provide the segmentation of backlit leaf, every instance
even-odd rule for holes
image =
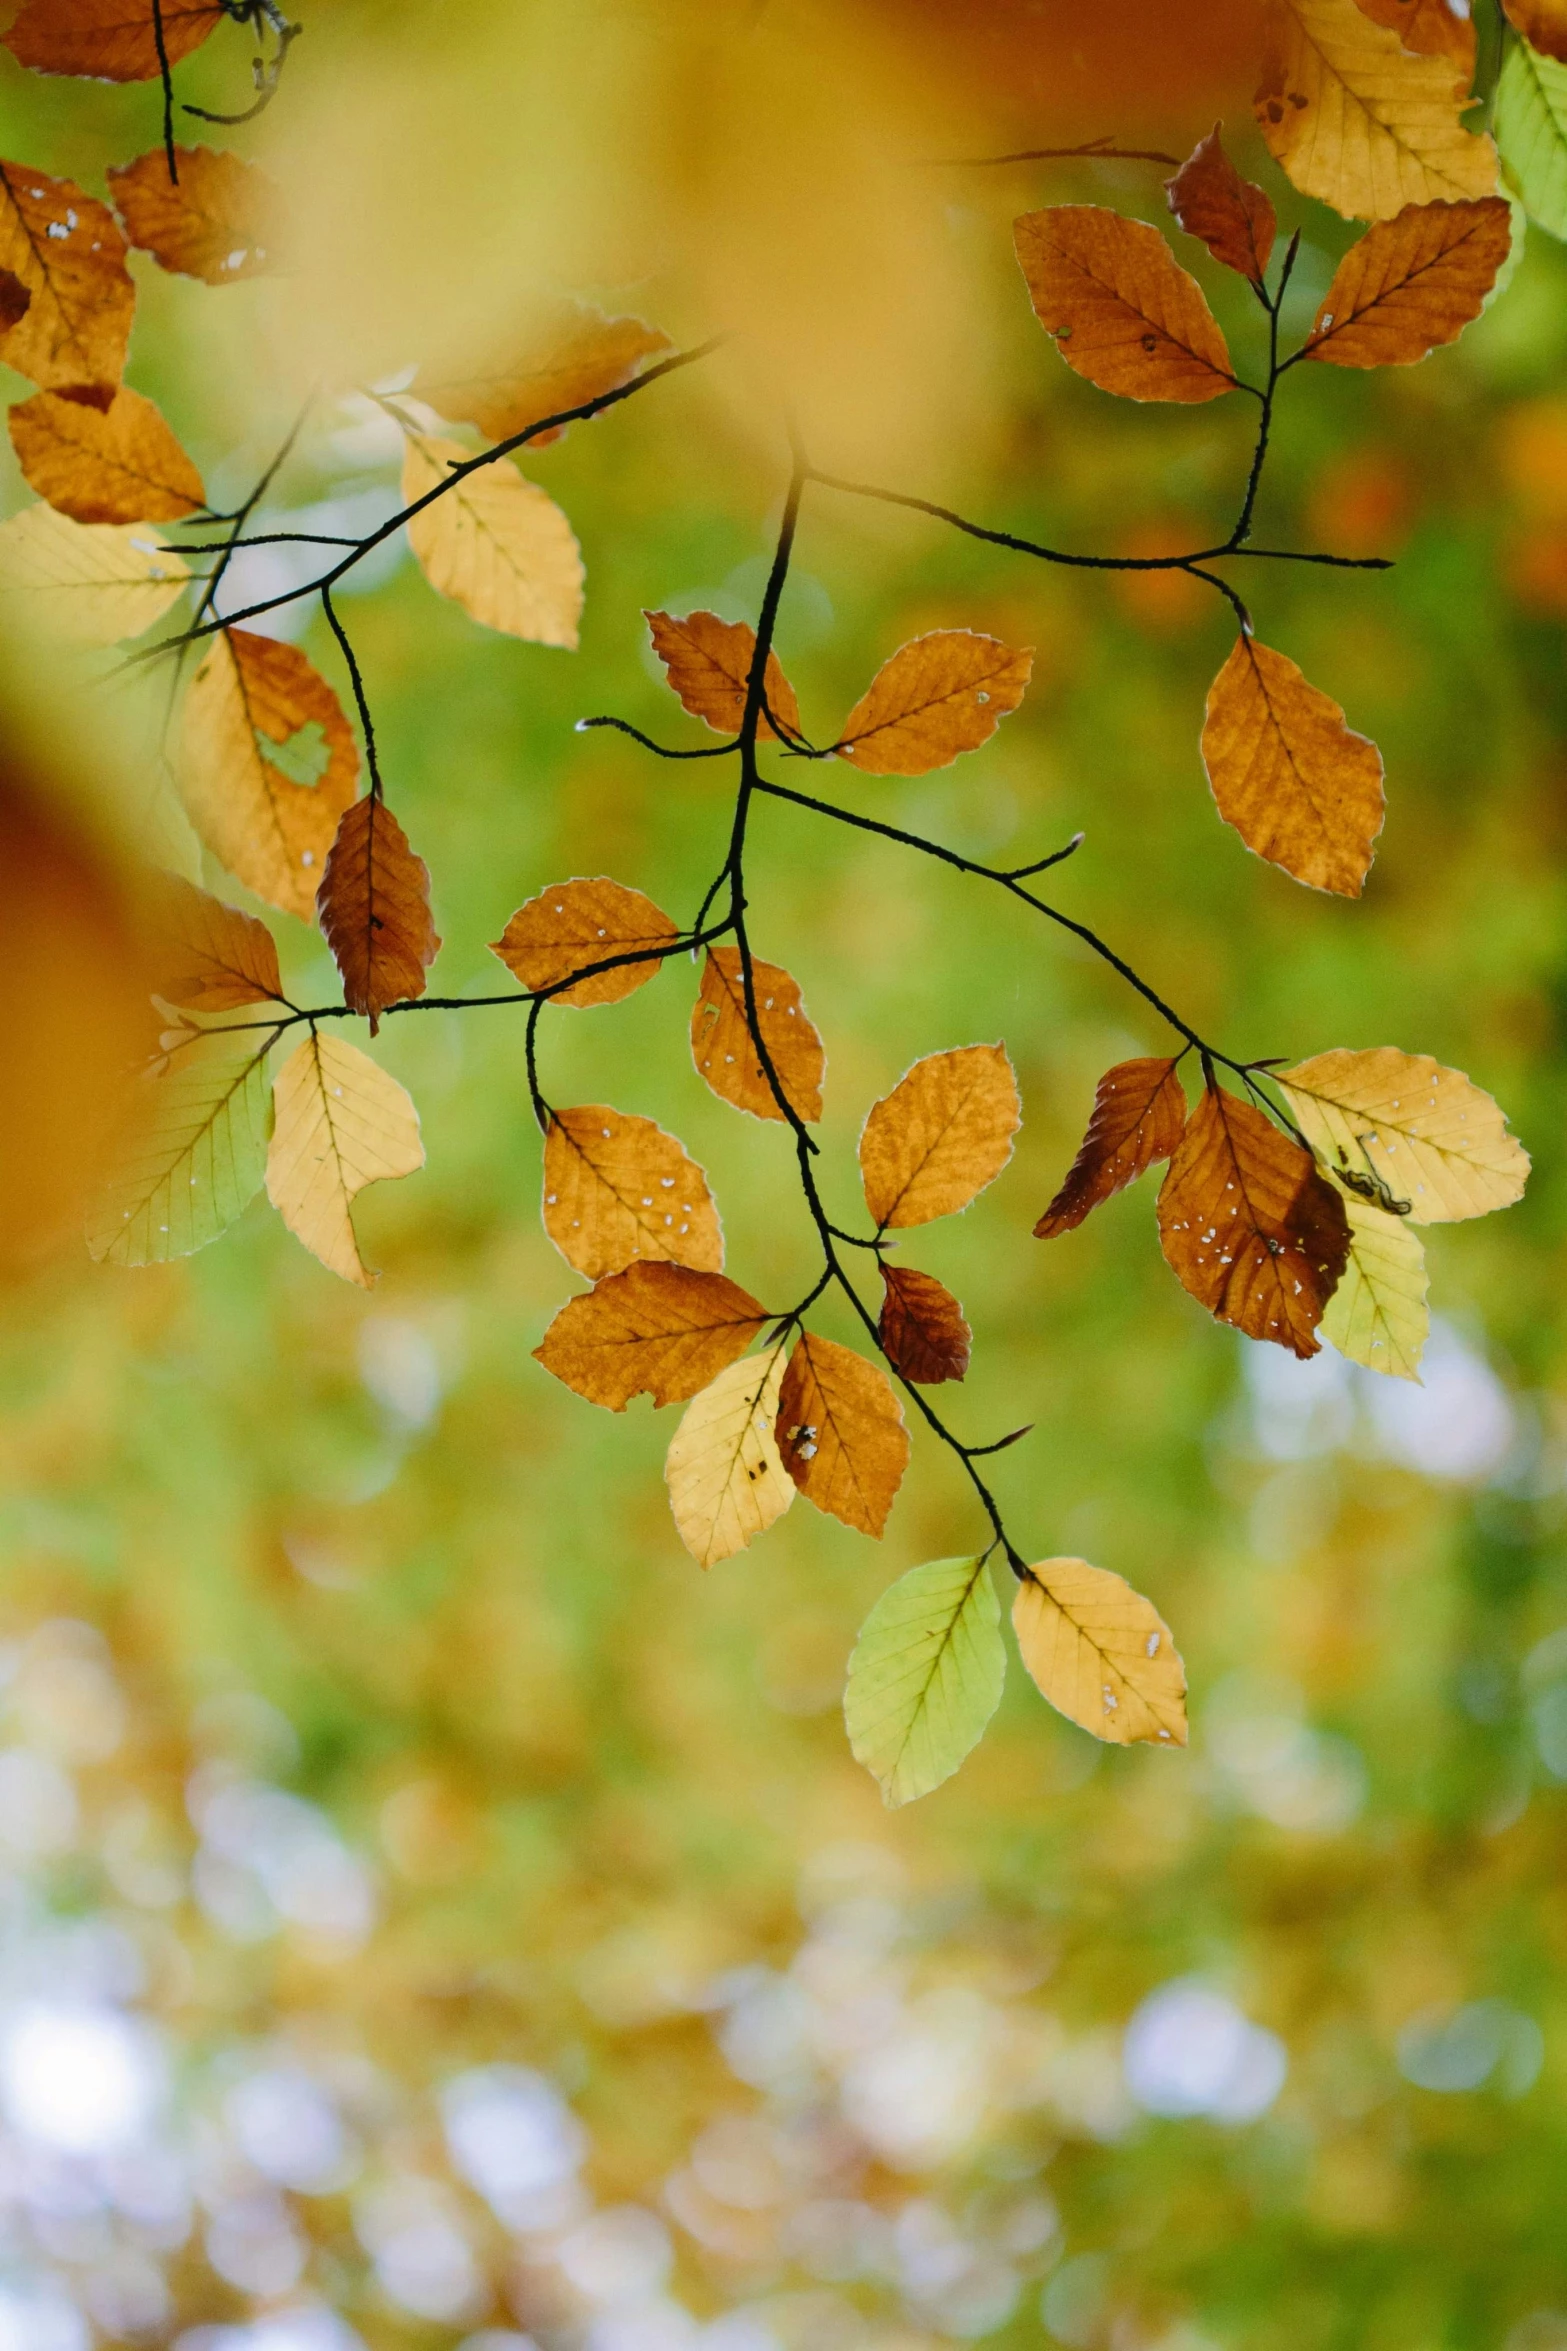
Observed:
[[[674,923],[643,893],[604,876],[553,884],[514,913],[492,950],[529,992],[557,986],[573,972],[643,947],[666,949],[680,936]],[[656,976],[662,964],[656,956],[644,962],[629,962],[560,989],[549,999],[552,1004],[580,1007],[611,1004],[626,998]]]
[[[3,40],[22,67],[45,73],[96,78],[119,83],[157,79],[160,69],[153,0],[27,0]],[[201,45],[225,15],[214,0],[161,0],[162,37],[168,62],[175,65]]]
[[[1567,65],[1522,43],[1512,43],[1504,62],[1496,93],[1494,113],[1495,135],[1505,168],[1531,218],[1559,238],[1567,238]]]
[[[1533,51],[1553,61],[1567,62],[1567,0],[1502,0],[1507,17]]]
[[[271,1033],[219,1031],[183,1042],[137,1081],[122,1128],[111,1149],[108,1175],[89,1213],[87,1239],[92,1256],[128,1266],[162,1262],[199,1250],[234,1222],[260,1187],[267,1157],[269,1105],[264,1069]]]
[[[1398,33],[1375,22],[1352,0],[1270,0],[1265,60],[1254,108],[1264,139],[1297,188],[1352,218],[1391,219],[1408,204],[1489,196],[1496,188],[1496,155],[1490,139],[1465,129],[1460,115],[1464,101],[1450,56],[1414,54],[1402,46]]]
[[[972,1335],[958,1300],[935,1278],[914,1268],[881,1262],[884,1291],[878,1334],[883,1351],[902,1377],[914,1384],[935,1384],[964,1378],[969,1365]]]
[[[157,944],[158,993],[168,1004],[209,1015],[284,997],[275,941],[264,923],[172,874],[162,881],[159,908],[161,919]]]
[[[157,531],[137,526],[81,525],[40,502],[0,523],[0,598],[24,605],[26,617],[76,645],[109,645],[139,636],[161,619],[182,594],[190,575],[182,558],[159,547]]]
[[[1495,197],[1464,203],[1441,202],[1407,206],[1393,220],[1377,222],[1348,252],[1339,265],[1302,355],[1305,359],[1358,368],[1410,364],[1454,339],[1480,312],[1512,245],[1510,207],[1503,198]]]
[[[667,1452],[665,1476],[675,1521],[683,1542],[702,1567],[709,1567],[743,1549],[790,1507],[796,1490],[783,1465],[773,1433],[785,1364],[784,1346],[780,1344],[759,1355],[728,1365],[689,1404]]]
[[[544,1144],[543,1222],[550,1237],[572,1267],[592,1281],[642,1260],[670,1260],[701,1271],[721,1271],[724,1253],[722,1227],[703,1172],[676,1139],[647,1118],[624,1115],[603,1104],[554,1111]]]
[[[1462,1072],[1441,1066],[1432,1058],[1385,1046],[1366,1050],[1333,1049],[1279,1074],[1279,1081],[1302,1132],[1327,1167],[1374,1178],[1406,1207],[1411,1222],[1427,1224],[1481,1216],[1521,1198],[1530,1168],[1529,1155],[1506,1128],[1506,1117],[1497,1104]]]
[[[927,1794],[953,1774],[980,1739],[1002,1696],[1006,1660],[997,1599],[986,1561],[978,1558],[936,1560],[910,1570],[884,1592],[864,1622],[849,1663],[844,1709],[850,1745],[857,1760],[879,1780],[887,1805],[895,1808]]]
[[[961,1210],[1005,1169],[1022,1116],[1015,1077],[1003,1044],[971,1046],[931,1055],[917,1061],[889,1095],[872,1107],[860,1136],[859,1159],[867,1204],[879,1230],[919,1225]]]
[[[405,1089],[361,1051],[332,1035],[318,1032],[302,1043],[281,1070],[274,1084],[274,1127],[266,1168],[268,1195],[290,1229],[328,1269],[366,1289],[378,1276],[364,1264],[351,1217],[351,1203],[369,1183],[411,1175],[425,1163],[417,1112]]]
[[[390,1005],[419,998],[425,993],[427,969],[442,944],[431,917],[429,875],[425,862],[413,852],[398,821],[380,798],[370,794],[352,803],[343,816],[328,856],[317,899],[318,918],[341,972],[346,1003],[369,1018],[371,1036],[376,1034],[381,1013]]]
[[[1203,760],[1219,812],[1250,849],[1309,886],[1347,896],[1359,896],[1385,816],[1381,756],[1373,742],[1347,727],[1341,706],[1307,681],[1296,664],[1243,632],[1209,692],[1202,736]]]
[[[1159,1612],[1121,1577],[1076,1558],[1053,1558],[1034,1564],[1018,1586],[1012,1613],[1022,1661],[1044,1697],[1064,1715],[1106,1743],[1187,1744],[1184,1666]]]
[[[24,318],[31,304],[31,293],[14,272],[8,269],[0,269],[0,338],[5,335]]]
[[[126,242],[108,208],[66,179],[54,179],[28,165],[4,162],[0,164],[0,267],[14,275],[31,297],[27,309],[6,335],[5,362],[43,389],[69,390],[88,404],[107,407],[123,372],[136,294],[125,262]]]
[[[1218,1319],[1306,1358],[1319,1352],[1316,1332],[1324,1307],[1348,1260],[1349,1232],[1341,1194],[1321,1177],[1311,1156],[1249,1103],[1212,1084],[1192,1114],[1164,1179],[1157,1203],[1161,1248],[1184,1287]]]
[[[266,173],[231,151],[180,147],[175,149],[179,178],[172,184],[161,147],[122,167],[110,167],[105,177],[131,246],[151,253],[163,269],[219,286],[269,272],[281,265],[286,231],[282,192]]]
[[[1273,249],[1276,230],[1275,208],[1264,191],[1242,177],[1224,149],[1218,123],[1165,186],[1169,208],[1185,231],[1201,240],[1216,259],[1260,286]]]
[[[639,1262],[600,1280],[591,1292],[570,1300],[556,1315],[534,1356],[557,1378],[587,1400],[617,1411],[645,1391],[657,1407],[694,1396],[748,1348],[768,1319],[757,1301],[725,1276],[666,1262]]]
[[[541,419],[584,404],[630,381],[647,361],[672,349],[668,336],[633,317],[610,317],[576,304],[563,304],[537,324],[521,346],[472,371],[429,380],[422,372],[414,388],[443,418],[471,422],[491,441],[509,440]],[[528,446],[542,449],[562,436],[565,426],[535,436]]]
[[[122,384],[105,410],[44,391],[10,409],[7,422],[17,459],[30,486],[59,511],[86,525],[170,521],[200,509],[206,503],[202,480],[154,403]]]
[[[1195,403],[1219,397],[1234,386],[1226,342],[1196,281],[1178,266],[1164,238],[1153,227],[1102,207],[1067,204],[1025,214],[1014,223],[1016,250],[1037,316],[1072,370],[1108,391],[1138,400]]]
[[[1443,56],[1452,62],[1461,94],[1467,94],[1473,79],[1476,59],[1476,39],[1473,15],[1467,7],[1460,13],[1448,0],[1356,0],[1362,12],[1373,21],[1396,32],[1404,48],[1417,54]]]
[[[686,710],[722,734],[737,735],[743,721],[750,667],[756,651],[756,632],[746,623],[727,623],[708,611],[698,611],[679,618],[660,612],[645,612],[654,648],[664,666],[670,685]],[[800,733],[800,716],[795,694],[772,651],[763,674],[766,706],[787,732]],[[776,739],[765,710],[757,725],[760,739]]]
[[[691,1026],[692,1053],[696,1068],[719,1097],[761,1119],[784,1119],[749,1029],[741,958],[738,948],[720,945],[709,948]],[[797,983],[783,968],[752,958],[752,985],[758,1025],[770,1062],[787,1099],[802,1120],[812,1123],[821,1117],[825,1054],[820,1036],[807,1015]]]
[[[1424,1246],[1409,1219],[1388,1213],[1350,1191],[1343,1202],[1350,1229],[1350,1249],[1345,1271],[1323,1314],[1319,1332],[1346,1358],[1388,1375],[1418,1381],[1418,1365],[1429,1330]]]
[[[272,904],[309,922],[338,824],[355,797],[359,760],[352,731],[333,691],[296,646],[239,629],[227,629],[214,638],[188,688],[182,711],[176,757],[177,774],[186,809],[205,845],[243,884]],[[330,754],[320,779],[309,786],[293,783],[269,754],[312,724],[319,725]]]
[[[820,1510],[867,1534],[880,1538],[908,1462],[910,1447],[902,1410],[893,1388],[880,1368],[849,1348],[804,1331],[789,1360],[781,1389],[776,1438],[784,1465],[802,1493]]]
[[[484,625],[527,641],[575,649],[583,598],[584,573],[579,547],[566,516],[540,487],[522,478],[513,466],[501,463],[480,467],[408,521],[409,542],[430,584]],[[423,498],[472,455],[455,442],[409,432],[401,487],[405,504]]]
[[[1092,1209],[1135,1180],[1154,1162],[1169,1158],[1181,1140],[1186,1118],[1186,1102],[1174,1059],[1143,1058],[1117,1064],[1100,1077],[1087,1134],[1064,1183],[1033,1229],[1036,1237],[1053,1238],[1081,1224]]]
[[[888,659],[845,721],[838,754],[866,774],[916,776],[950,764],[960,753],[977,748],[992,736],[1001,718],[1019,707],[1034,664],[1032,650],[1015,650],[990,637],[967,630],[943,630],[910,641]]]

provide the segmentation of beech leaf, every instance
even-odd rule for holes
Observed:
[[[359,1049],[334,1036],[316,1032],[300,1045],[281,1070],[274,1084],[274,1127],[266,1168],[267,1193],[288,1226],[325,1267],[347,1280],[369,1289],[379,1277],[364,1264],[351,1216],[352,1201],[372,1182],[405,1177],[425,1164],[417,1110],[404,1088]]]
[[[522,346],[466,372],[429,380],[422,371],[414,388],[443,418],[471,422],[491,441],[509,440],[542,419],[589,402],[633,380],[646,361],[673,349],[668,336],[633,316],[609,317],[585,305],[563,304],[536,324]],[[567,428],[562,426],[533,437],[528,447],[539,450],[559,439]]]
[[[376,1035],[381,1013],[391,1005],[420,998],[426,990],[426,973],[441,945],[431,917],[429,875],[425,862],[413,852],[398,821],[377,795],[357,799],[344,813],[330,851],[317,898],[318,918],[341,972],[346,1000],[354,1011],[368,1016],[371,1036]]]
[[[850,1746],[857,1760],[879,1781],[887,1806],[895,1808],[927,1794],[953,1774],[980,1739],[1002,1696],[1006,1662],[998,1601],[985,1560],[973,1557],[932,1561],[909,1570],[883,1593],[864,1622],[849,1663],[844,1708]]]
[[[884,1294],[878,1329],[879,1341],[889,1361],[907,1382],[924,1385],[964,1379],[969,1363],[973,1335],[958,1301],[937,1279],[917,1269],[881,1261]]]
[[[1024,1664],[1042,1694],[1058,1711],[1096,1737],[1110,1743],[1187,1744],[1186,1672],[1166,1624],[1152,1605],[1120,1576],[1076,1558],[1062,1557],[1035,1563],[1018,1585],[1012,1620]]]
[[[1351,1235],[1347,1266],[1323,1314],[1320,1333],[1347,1359],[1382,1373],[1418,1382],[1420,1359],[1429,1330],[1424,1246],[1410,1220],[1387,1212],[1350,1192],[1343,1201]]]
[[[0,523],[0,596],[23,607],[26,615],[75,645],[110,645],[145,634],[178,600],[191,576],[182,558],[160,547],[156,533],[139,526],[81,525],[40,502]]]
[[[1301,357],[1345,367],[1365,368],[1415,363],[1437,347],[1451,342],[1478,316],[1511,247],[1511,210],[1504,198],[1492,197],[1469,202],[1408,205],[1391,221],[1379,221],[1343,256]]]
[[[1473,16],[1469,9],[1459,14],[1448,0],[1356,0],[1362,12],[1373,21],[1396,32],[1404,49],[1423,55],[1443,56],[1452,62],[1461,94],[1467,94],[1473,79],[1476,59],[1476,37]]]
[[[1402,1204],[1412,1224],[1428,1224],[1472,1218],[1511,1204],[1522,1196],[1530,1167],[1529,1155],[1508,1131],[1504,1112],[1462,1072],[1438,1064],[1433,1058],[1386,1046],[1366,1050],[1332,1049],[1279,1074],[1279,1082],[1302,1133],[1324,1164],[1354,1187],[1369,1177]]]
[[[751,665],[756,652],[756,632],[746,623],[728,623],[708,611],[697,611],[680,618],[651,610],[643,614],[669,683],[686,710],[722,734],[735,735],[742,727]],[[786,731],[800,734],[800,716],[795,694],[772,651],[764,670],[765,704]],[[758,739],[778,739],[764,709],[758,724]]]
[[[1032,649],[1017,650],[970,630],[943,630],[909,641],[887,660],[845,722],[837,754],[867,774],[917,776],[950,764],[962,753],[979,747],[994,734],[1001,718],[1019,707],[1034,665]]]
[[[1550,60],[1567,63],[1567,0],[1503,0],[1503,6],[1508,19],[1532,51]]]
[[[656,1407],[693,1397],[744,1351],[761,1332],[767,1316],[758,1302],[724,1275],[668,1262],[639,1262],[599,1280],[590,1292],[569,1301],[556,1315],[534,1356],[547,1370],[586,1400],[620,1412],[639,1393],[649,1393]]]
[[[1053,1238],[1081,1224],[1093,1209],[1142,1175],[1156,1161],[1168,1159],[1180,1142],[1186,1119],[1186,1102],[1174,1059],[1146,1058],[1116,1064],[1100,1078],[1087,1134],[1063,1185],[1035,1225],[1034,1237]]]
[[[788,1509],[797,1491],[783,1465],[773,1433],[785,1365],[782,1343],[761,1354],[731,1364],[711,1381],[688,1406],[667,1452],[665,1476],[677,1528],[688,1550],[705,1569],[743,1549]]]
[[[177,147],[178,182],[171,183],[163,149],[157,148],[122,167],[110,167],[105,176],[131,246],[151,253],[163,269],[219,286],[275,270],[282,260],[286,229],[282,192],[264,171],[228,150]]]
[[[84,403],[107,408],[123,373],[136,293],[125,262],[125,239],[108,208],[67,179],[54,179],[28,165],[0,161],[0,267],[15,277],[30,297],[26,310],[8,329],[4,361],[44,390],[69,390]]]
[[[1072,369],[1105,390],[1141,401],[1205,402],[1230,391],[1234,383],[1226,341],[1196,281],[1177,264],[1164,238],[1153,227],[1102,207],[1067,204],[1025,214],[1013,223],[1016,249],[1036,314]]]
[[[38,72],[126,83],[156,79],[161,71],[153,0],[28,0],[2,39],[20,65]],[[224,19],[224,10],[213,0],[160,0],[161,30],[165,54],[171,67],[193,52]]]
[[[1530,217],[1558,238],[1567,238],[1567,64],[1522,42],[1510,43],[1496,91],[1494,114],[1495,135],[1504,164]]]
[[[1370,740],[1347,727],[1341,706],[1307,681],[1296,664],[1243,632],[1209,691],[1202,737],[1203,760],[1218,810],[1251,850],[1308,886],[1350,897],[1360,895],[1385,814],[1381,754]]]
[[[915,1063],[889,1095],[871,1108],[860,1137],[859,1160],[867,1205],[879,1230],[919,1225],[964,1209],[1007,1165],[1022,1116],[1016,1081],[1004,1044],[970,1046],[928,1056]]]
[[[741,956],[737,948],[719,945],[709,949],[691,1025],[691,1047],[696,1068],[716,1094],[738,1108],[762,1119],[785,1119],[748,1027]],[[797,982],[782,968],[753,957],[752,982],[758,1026],[770,1060],[788,1102],[804,1122],[821,1119],[825,1053],[820,1036],[808,1017]]]
[[[800,1491],[820,1510],[869,1535],[880,1538],[909,1460],[909,1440],[899,1400],[882,1370],[849,1348],[804,1331],[790,1358],[781,1389],[776,1437],[784,1465]]]
[[[211,1015],[260,1002],[284,1000],[275,941],[264,923],[172,874],[162,878],[159,911],[162,918],[157,943],[160,997],[173,1006]]]
[[[18,462],[29,485],[55,509],[84,525],[171,521],[200,509],[206,503],[202,480],[154,403],[122,384],[105,410],[46,391],[10,408],[7,423]]]
[[[568,1263],[590,1280],[622,1270],[637,1260],[670,1260],[701,1271],[720,1272],[724,1255],[722,1228],[704,1173],[675,1138],[647,1118],[625,1115],[603,1104],[553,1111],[544,1149],[543,1220],[547,1233]]]
[[[657,976],[661,958],[623,964],[562,988],[558,985],[574,971],[642,947],[666,949],[680,936],[675,924],[643,893],[604,876],[552,884],[514,913],[492,951],[529,991],[557,988],[549,1000],[554,1005],[583,1007],[620,1002]]]
[[[1223,147],[1220,124],[1216,124],[1174,176],[1165,183],[1168,207],[1186,232],[1200,239],[1216,259],[1260,287],[1263,282],[1276,235],[1276,213],[1267,193],[1241,176]]]
[[[109,1153],[108,1174],[88,1214],[87,1241],[92,1257],[125,1265],[155,1264],[190,1254],[215,1238],[237,1219],[261,1185],[267,1157],[269,1108],[264,1066],[272,1036],[219,1031],[186,1040],[136,1081],[122,1125]]]
[[[579,548],[567,517],[547,494],[510,465],[496,463],[478,468],[408,521],[408,539],[429,583],[484,625],[527,641],[575,650],[583,598],[584,572]],[[408,432],[402,486],[404,504],[412,504],[448,479],[453,467],[468,462],[472,453],[453,441]]]

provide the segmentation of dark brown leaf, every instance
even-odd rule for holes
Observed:
[[[969,1365],[972,1335],[958,1300],[935,1278],[915,1268],[885,1263],[881,1265],[884,1293],[878,1333],[882,1348],[898,1373],[913,1384],[935,1384],[964,1378]]]
[[[1087,1133],[1064,1183],[1034,1228],[1035,1237],[1053,1238],[1081,1224],[1092,1209],[1135,1180],[1154,1162],[1168,1158],[1180,1142],[1186,1119],[1186,1102],[1173,1059],[1147,1058],[1116,1064],[1101,1077]]]
[[[1217,260],[1261,286],[1276,237],[1276,212],[1266,192],[1241,176],[1222,146],[1221,125],[1217,124],[1165,186],[1169,208],[1184,230],[1201,240]]]
[[[3,38],[20,65],[41,73],[85,77],[123,83],[156,79],[161,71],[153,0],[28,0]],[[223,20],[224,10],[212,0],[160,0],[163,47],[170,66],[192,53]]]

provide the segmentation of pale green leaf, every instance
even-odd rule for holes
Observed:
[[[1343,1201],[1351,1233],[1350,1258],[1321,1318],[1320,1333],[1345,1357],[1370,1369],[1418,1382],[1418,1366],[1429,1328],[1424,1248],[1419,1233],[1407,1222],[1346,1191]]]
[[[264,1067],[271,1031],[218,1029],[176,1045],[169,1055],[138,1081],[104,1181],[88,1213],[87,1240],[92,1257],[129,1265],[155,1263],[190,1254],[210,1242],[238,1218],[263,1181],[271,1121]]]
[[[1496,91],[1494,131],[1504,170],[1531,217],[1555,236],[1567,239],[1567,65],[1539,54],[1520,39],[1511,42]]]
[[[882,1595],[864,1623],[849,1665],[844,1711],[853,1755],[879,1780],[888,1806],[899,1806],[927,1793],[951,1775],[980,1738],[1000,1699],[1006,1667],[995,1590],[984,1560],[961,1558],[932,1561],[908,1571]]]

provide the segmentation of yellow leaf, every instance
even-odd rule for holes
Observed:
[[[16,456],[29,485],[59,511],[84,524],[150,523],[178,519],[204,506],[205,492],[199,475],[154,403],[122,385],[105,410],[44,391],[10,409],[7,422]]]
[[[701,1271],[720,1272],[724,1258],[722,1227],[704,1174],[676,1139],[647,1118],[625,1115],[603,1104],[554,1111],[545,1141],[543,1221],[549,1236],[573,1268],[593,1281],[642,1260],[669,1260]]]
[[[872,1536],[880,1537],[908,1462],[910,1447],[901,1406],[884,1372],[851,1349],[804,1331],[789,1361],[779,1400],[776,1436],[783,1463],[800,1491],[819,1509]]]
[[[1108,1743],[1186,1744],[1185,1670],[1166,1625],[1152,1605],[1117,1575],[1076,1558],[1054,1558],[1033,1565],[1019,1586],[1013,1609],[1013,1622],[1024,1664],[1044,1697],[1069,1719]]]
[[[190,576],[182,559],[158,546],[156,533],[135,526],[80,525],[44,503],[24,509],[0,525],[0,595],[66,641],[78,645],[109,645],[139,636],[161,619],[178,599]]]
[[[1209,691],[1202,737],[1204,763],[1219,812],[1252,850],[1308,886],[1346,896],[1359,896],[1385,816],[1381,756],[1373,742],[1347,727],[1341,707],[1307,680],[1296,664],[1243,632]]]
[[[1235,385],[1224,338],[1197,283],[1176,262],[1165,239],[1149,225],[1098,206],[1054,206],[1021,216],[1013,225],[1017,254],[1039,322],[1052,335],[1069,367],[1101,388],[1133,399],[1198,403],[1220,397]]]
[[[760,1356],[747,1358],[726,1368],[691,1402],[669,1447],[665,1473],[674,1516],[682,1539],[699,1564],[706,1568],[744,1548],[788,1509],[797,1491],[782,1463],[774,1433],[785,1363],[785,1349],[781,1343]]]
[[[1530,1168],[1529,1154],[1506,1130],[1506,1117],[1497,1104],[1462,1072],[1441,1066],[1431,1057],[1382,1046],[1367,1050],[1332,1049],[1278,1075],[1293,1114],[1320,1161],[1355,1189],[1357,1179],[1382,1185],[1388,1197],[1406,1204],[1411,1223],[1426,1224],[1477,1217],[1521,1198]]]
[[[405,1089],[363,1053],[334,1036],[316,1033],[302,1043],[280,1072],[274,1084],[274,1129],[266,1169],[268,1195],[290,1229],[328,1269],[367,1289],[378,1276],[363,1263],[351,1216],[351,1202],[369,1183],[407,1176],[425,1164],[417,1112]]]
[[[566,516],[547,494],[505,463],[481,466],[409,520],[408,539],[431,585],[482,624],[528,641],[575,650],[583,598],[584,573],[578,545]],[[453,466],[467,462],[472,454],[455,442],[409,431],[402,486],[404,503],[412,504],[448,479]]]
[[[672,350],[668,336],[631,316],[610,318],[589,307],[563,303],[550,315],[537,321],[525,345],[465,373],[427,382],[422,373],[414,388],[445,418],[472,422],[491,441],[509,440],[542,419],[585,404],[631,380],[647,360]],[[532,438],[531,448],[542,448],[559,439],[567,428],[561,425]]]
[[[967,630],[945,630],[914,639],[889,657],[845,722],[837,753],[866,774],[917,776],[951,763],[960,753],[977,748],[992,737],[1001,718],[1019,707],[1032,672],[1033,649],[1015,650],[990,637]]]
[[[860,1137],[859,1157],[866,1202],[879,1230],[919,1225],[961,1210],[1005,1168],[1022,1115],[1015,1076],[1003,1044],[971,1046],[928,1056],[915,1063],[889,1095],[871,1108]]]
[[[1424,1246],[1408,1220],[1386,1212],[1350,1192],[1343,1202],[1351,1234],[1347,1266],[1324,1312],[1319,1331],[1344,1357],[1379,1372],[1418,1382],[1418,1365],[1429,1330]]]
[[[1412,364],[1453,339],[1480,313],[1511,248],[1511,210],[1505,199],[1494,197],[1463,203],[1443,202],[1406,206],[1393,220],[1375,223],[1341,260],[1301,357],[1354,368]]]

